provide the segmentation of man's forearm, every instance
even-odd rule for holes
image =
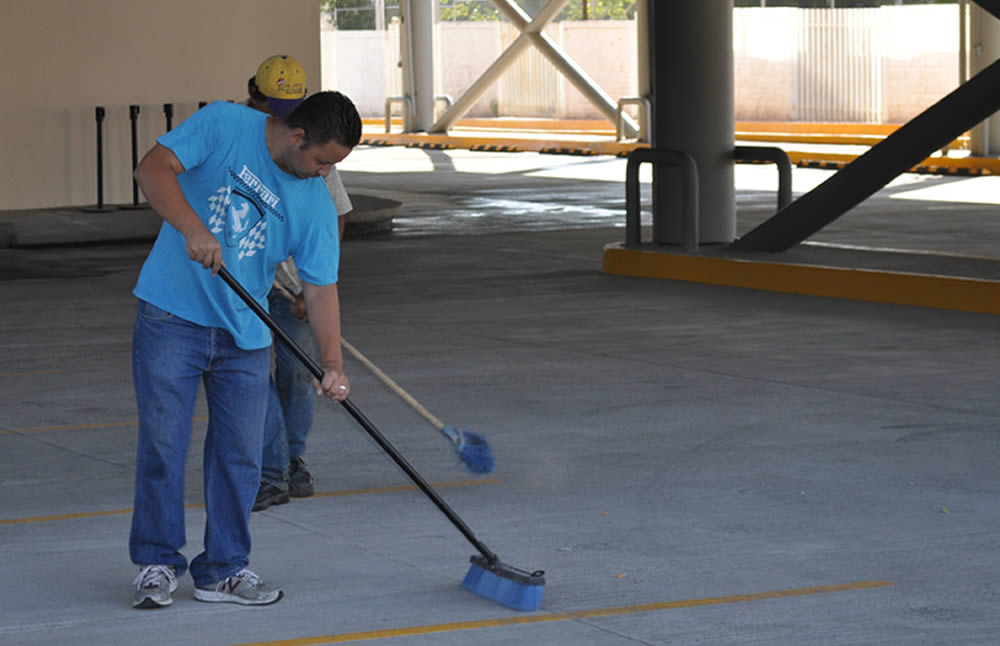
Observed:
[[[324,369],[331,368],[339,372],[343,372],[342,352],[340,342],[340,318],[339,293],[336,284],[321,286],[313,285],[307,282],[303,282],[306,307],[309,317],[310,327],[319,352],[319,359]]]

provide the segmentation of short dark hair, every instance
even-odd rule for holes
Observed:
[[[322,91],[309,96],[283,120],[289,128],[301,128],[305,133],[303,147],[325,144],[332,140],[342,145],[353,149],[360,141],[362,129],[361,119],[353,102],[344,94],[334,91]]]
[[[266,102],[267,98],[263,93],[261,93],[257,86],[255,76],[251,76],[248,81],[247,85],[248,89],[248,96],[252,99],[259,102]]]

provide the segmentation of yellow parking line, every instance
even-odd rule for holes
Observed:
[[[49,369],[45,370],[36,370],[16,372],[0,372],[0,377],[18,377],[27,376],[44,375],[57,374],[62,372],[62,370],[56,369]]]
[[[70,425],[13,429],[5,430],[0,430],[0,434],[15,434],[45,432],[95,429],[104,428],[111,428],[129,426],[137,426],[138,422],[133,420],[133,421],[96,424]]]
[[[84,512],[54,515],[29,517],[12,519],[0,519],[0,525],[10,525],[27,524],[47,522],[101,517],[103,516],[124,515],[132,513],[133,509],[132,507],[114,510],[108,510],[93,512]],[[202,503],[185,505],[185,509],[193,509],[205,507]]]
[[[894,586],[893,582],[875,580],[746,594],[633,605],[553,614],[518,615],[504,618],[426,625],[282,640],[240,644],[234,646],[314,646],[380,639],[501,627],[597,618],[666,610],[800,597],[855,590],[873,589]]]
[[[7,519],[0,519],[0,525],[15,525],[101,517],[106,516],[132,514],[133,507],[119,509],[90,512],[85,512]],[[395,486],[326,492],[317,492],[312,498],[334,497],[388,493],[414,490],[418,488],[414,485],[399,485]],[[482,479],[455,481],[436,483],[431,485],[436,489],[462,487],[497,483],[498,479],[488,478]],[[187,510],[204,508],[204,504],[194,503],[184,505]],[[296,499],[296,503],[309,501],[305,499]]]
[[[93,424],[68,425],[41,427],[33,427],[16,429],[0,430],[0,434],[15,434],[45,432],[81,430],[122,427],[133,426],[139,425],[137,420]],[[193,417],[191,421],[205,421],[209,418],[206,416]]]

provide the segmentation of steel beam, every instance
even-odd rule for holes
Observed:
[[[529,45],[533,45],[554,64],[561,73],[612,122],[616,120],[617,103],[613,100],[543,32],[544,27],[562,10],[569,0],[550,0],[532,20],[516,3],[507,0],[492,0],[496,6],[521,33],[518,37],[431,128],[430,132],[444,133],[467,113],[485,92]],[[638,125],[628,115],[624,115],[626,133],[632,138],[638,135]]]
[[[893,180],[1000,108],[1000,61],[997,61],[893,133],[818,186],[730,245],[732,250],[783,252],[798,244],[826,226]]]

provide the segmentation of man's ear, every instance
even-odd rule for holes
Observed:
[[[305,141],[305,134],[304,129],[300,128],[292,128],[289,134],[289,138],[291,145],[297,148],[301,148]]]

